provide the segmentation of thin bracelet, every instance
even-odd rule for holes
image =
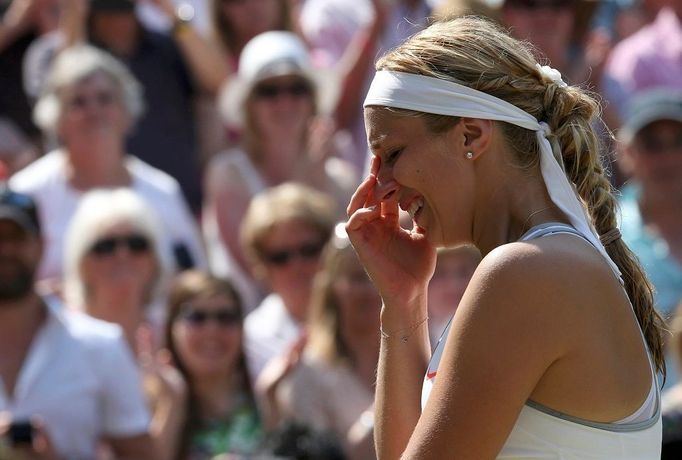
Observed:
[[[429,318],[427,315],[426,317],[417,323],[407,328],[402,329],[395,331],[390,334],[386,333],[383,329],[383,326],[380,326],[381,337],[385,339],[389,339],[393,337],[398,334],[402,334],[399,337],[401,341],[405,343],[415,330],[425,323]]]

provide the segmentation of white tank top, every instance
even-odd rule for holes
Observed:
[[[646,400],[640,408],[629,417],[614,423],[600,423],[580,419],[560,413],[535,402],[528,400],[522,409],[512,430],[497,458],[506,460],[519,459],[559,459],[563,460],[594,459],[659,460],[661,455],[662,427],[660,413],[660,391],[657,385],[650,355],[649,360],[652,371],[652,387]],[[437,371],[450,327],[449,323],[434,351],[423,382],[421,404],[424,409],[437,375]],[[568,233],[583,237],[573,228],[564,224],[543,224],[530,229],[520,240],[526,240],[558,233]]]

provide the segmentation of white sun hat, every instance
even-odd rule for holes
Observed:
[[[336,80],[329,71],[314,68],[311,61],[309,52],[301,39],[295,33],[284,31],[270,31],[258,35],[248,42],[241,53],[239,61],[238,72],[227,80],[220,92],[218,102],[220,111],[226,122],[232,125],[240,125],[243,121],[243,104],[254,87],[260,82],[273,77],[294,75],[303,77],[313,85],[316,101],[317,113],[327,113],[331,110],[336,99]]]

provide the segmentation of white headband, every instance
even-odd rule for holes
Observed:
[[[427,76],[389,71],[377,71],[364,102],[364,106],[381,106],[411,110],[434,114],[502,121],[524,128],[535,131],[540,151],[540,163],[542,176],[550,197],[554,203],[569,219],[571,223],[605,258],[616,275],[622,280],[620,270],[608,255],[593,226],[585,208],[563,170],[560,151],[557,158],[547,137],[552,132],[546,122],[540,122],[531,115],[510,103],[483,92],[449,81]]]

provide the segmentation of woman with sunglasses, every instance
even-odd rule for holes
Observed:
[[[174,460],[204,460],[219,454],[227,453],[247,457],[255,452],[262,439],[262,429],[246,368],[242,344],[243,333],[241,303],[238,294],[231,283],[203,272],[191,270],[180,274],[171,285],[168,303],[168,315],[164,332],[165,344],[170,353],[172,361],[187,382],[188,390],[184,416],[178,440],[179,445]]]
[[[263,373],[269,373],[273,367],[279,370],[279,375],[272,375],[258,382],[258,392],[263,394],[268,410],[268,424],[273,426],[287,419],[302,423],[317,431],[333,433],[349,459],[367,460],[375,457],[373,438],[373,421],[374,389],[379,351],[379,319],[381,299],[359,261],[347,237],[342,224],[338,224],[330,241],[324,249],[320,271],[316,274],[311,295],[309,318],[307,324],[307,342],[302,354],[287,354],[283,359],[293,361],[283,364],[275,362]]]
[[[237,76],[225,89],[221,97],[221,109],[229,123],[242,125],[240,146],[216,155],[207,169],[203,224],[212,271],[235,279],[245,301],[245,310],[251,311],[262,297],[250,273],[248,264],[239,243],[239,225],[253,196],[267,188],[289,181],[299,182],[332,195],[341,211],[357,182],[350,166],[334,156],[333,127],[316,116],[321,107],[321,96],[328,94],[319,85],[304,44],[297,36],[289,32],[267,32],[256,37],[248,43],[242,52]]]
[[[162,223],[163,240],[159,242],[159,252],[170,261],[176,260],[174,269],[190,265],[204,266],[205,259],[199,233],[177,181],[172,177],[127,153],[126,138],[133,129],[143,110],[142,92],[138,82],[122,63],[108,53],[86,45],[66,49],[59,53],[53,62],[43,93],[37,102],[34,113],[36,120],[48,136],[59,142],[59,146],[14,175],[10,182],[12,188],[32,196],[40,206],[40,220],[45,236],[45,254],[38,273],[39,280],[59,280],[63,274],[63,241],[70,221],[82,197],[86,192],[100,188],[128,187],[148,201],[155,209]]]
[[[68,229],[65,242],[64,295],[66,305],[84,312],[96,318],[118,324],[122,328],[129,345],[137,358],[143,378],[145,394],[152,411],[151,433],[157,444],[160,459],[168,459],[171,443],[178,431],[178,423],[185,395],[184,385],[176,370],[162,360],[157,360],[155,333],[160,329],[163,311],[159,309],[163,300],[166,274],[172,272],[172,266],[160,250],[164,240],[155,211],[138,195],[128,188],[95,190],[84,194]]]
[[[256,309],[247,315],[245,322],[245,348],[253,382],[272,358],[288,350],[301,334],[302,328],[307,320],[312,281],[319,267],[320,254],[331,233],[337,218],[332,200],[322,193],[296,183],[286,183],[257,194],[249,206],[241,227],[241,237],[245,252],[251,262],[255,276],[271,292]]]

